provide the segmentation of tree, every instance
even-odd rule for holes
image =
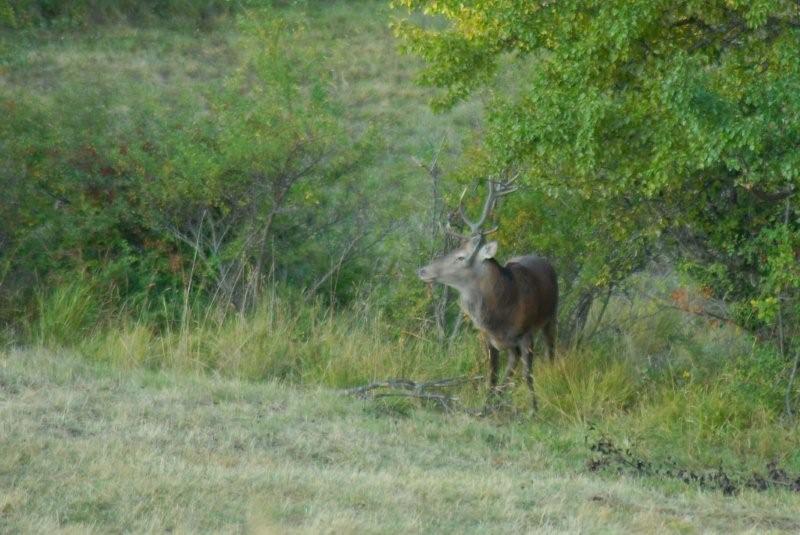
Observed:
[[[531,220],[540,211],[554,211],[562,199],[571,218],[543,221],[539,239],[545,238],[551,225],[562,232],[572,226],[578,230],[592,264],[606,265],[607,253],[624,248],[636,256],[659,249],[670,253],[710,291],[731,303],[735,321],[764,335],[778,334],[778,322],[797,330],[800,244],[800,223],[797,203],[800,169],[800,3],[787,0],[638,1],[622,0],[547,1],[495,0],[397,0],[395,5],[433,16],[400,20],[395,27],[406,48],[426,60],[420,81],[442,89],[433,104],[440,108],[451,106],[482,88],[490,95],[485,147],[489,168],[522,167],[531,192],[515,217]],[[619,263],[617,276],[641,264],[636,261]]]

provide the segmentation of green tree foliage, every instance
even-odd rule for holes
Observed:
[[[541,2],[506,0],[398,0],[395,5],[434,16],[400,21],[396,27],[407,48],[426,60],[422,82],[443,89],[433,104],[448,108],[480,88],[489,88],[490,108],[485,144],[490,168],[522,167],[531,190],[515,215],[535,232],[538,243],[547,243],[549,233],[559,234],[556,252],[580,255],[592,268],[593,285],[614,271],[624,272],[638,266],[643,254],[661,250],[676,254],[684,267],[717,295],[733,303],[736,320],[752,329],[773,325],[778,312],[798,318],[800,224],[797,198],[800,170],[800,5],[789,0],[644,1],[612,0]],[[609,262],[622,251],[621,262]]]

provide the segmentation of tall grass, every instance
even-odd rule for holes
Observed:
[[[252,312],[231,312],[229,308],[187,299],[178,320],[160,327],[144,319],[147,314],[129,306],[114,312],[103,312],[89,284],[76,282],[54,290],[39,299],[36,328],[32,335],[32,342],[53,348],[71,347],[92,360],[126,368],[145,367],[211,372],[249,380],[279,379],[293,382],[345,386],[379,377],[448,375],[475,372],[480,359],[481,348],[472,337],[464,337],[447,348],[423,333],[399,332],[384,318],[380,308],[368,301],[342,309],[323,304],[322,300],[305,298],[285,288],[271,288]]]
[[[44,345],[55,346],[63,345],[70,346],[80,344],[96,327],[102,313],[95,294],[89,284],[84,281],[77,281],[57,287],[49,292],[39,291],[36,298],[36,305],[37,309],[36,318],[31,335],[34,341]]]
[[[742,342],[748,337],[725,326],[712,326],[671,309],[653,313],[648,302],[637,303],[640,319],[628,324],[625,333],[600,338],[578,349],[562,348],[554,363],[539,358],[535,366],[536,390],[541,407],[535,421],[558,430],[569,441],[592,428],[638,447],[656,459],[680,459],[693,465],[711,466],[723,463],[760,468],[770,459],[800,468],[800,444],[795,426],[782,420],[782,391],[787,367],[774,350]],[[128,369],[142,367],[217,374],[253,381],[278,380],[290,383],[341,388],[386,378],[405,377],[420,380],[486,373],[486,357],[476,333],[469,329],[451,345],[441,344],[424,330],[417,332],[400,329],[367,299],[348,307],[335,308],[274,284],[250,313],[235,313],[187,299],[180,320],[159,329],[140,319],[134,308],[112,314],[102,311],[89,288],[76,282],[40,298],[35,342],[55,348],[71,347],[90,360]],[[529,414],[530,397],[519,375],[507,398],[514,413]],[[487,399],[487,388],[479,383],[455,393],[463,404],[479,408]],[[610,304],[611,314],[618,313],[623,303]]]

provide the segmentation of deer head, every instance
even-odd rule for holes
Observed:
[[[480,262],[487,259],[493,258],[497,250],[497,241],[486,242],[486,236],[496,231],[497,227],[486,230],[482,228],[500,198],[513,192],[518,188],[513,184],[517,177],[503,182],[488,180],[488,193],[483,205],[480,217],[474,222],[467,217],[463,202],[467,189],[463,191],[459,200],[459,212],[470,233],[466,236],[457,233],[448,227],[447,231],[462,239],[461,246],[453,251],[435,260],[418,271],[418,275],[423,281],[428,283],[439,282],[459,289],[468,285],[476,277]]]

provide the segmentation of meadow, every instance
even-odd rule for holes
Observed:
[[[548,532],[794,532],[799,528],[797,495],[781,491],[746,490],[734,497],[657,480],[598,475],[581,468],[585,451],[580,429],[516,418],[484,419],[415,408],[405,410],[347,398],[319,386],[298,387],[272,381],[252,383],[199,374],[126,370],[93,365],[78,355],[37,350],[5,351],[0,358],[0,454],[0,527],[5,532],[86,532],[267,533]]]
[[[791,484],[800,474],[800,437],[795,419],[786,412],[786,385],[793,368],[774,340],[764,340],[731,321],[698,312],[697,301],[726,308],[667,259],[657,256],[589,304],[582,343],[562,335],[556,360],[536,359],[535,378],[540,410],[534,414],[521,379],[493,410],[482,411],[488,393],[482,378],[447,391],[456,399],[449,408],[410,396],[360,400],[342,390],[393,377],[418,381],[486,375],[486,357],[475,330],[465,325],[447,341],[437,333],[433,308],[443,294],[418,282],[414,270],[443,248],[429,220],[458,197],[466,167],[479,159],[488,90],[444,113],[430,111],[431,90],[416,84],[420,61],[399,51],[390,23],[396,13],[382,2],[289,3],[170,17],[121,14],[99,1],[100,20],[74,15],[48,23],[21,20],[0,32],[0,101],[8,119],[0,128],[1,170],[12,195],[0,214],[20,223],[1,232],[0,288],[0,531],[9,532],[483,532],[797,532],[800,528],[800,496]],[[270,255],[256,255],[246,232],[217,252],[204,227],[213,213],[218,225],[252,224],[228,217],[252,197],[251,172],[238,172],[245,161],[268,167],[297,146],[311,155],[282,165],[322,165],[275,214]],[[734,492],[659,472],[658,466],[704,475],[723,473],[734,482]],[[455,179],[443,186],[416,162],[435,158]],[[501,256],[509,257],[522,242],[508,225],[500,231]],[[786,471],[786,480],[754,484],[754,473],[768,475],[771,467]],[[629,453],[605,456],[596,446],[604,440]],[[579,298],[574,286],[566,285],[564,316]],[[459,316],[451,299],[445,318],[450,329]],[[642,459],[656,468],[642,471],[624,460]]]

